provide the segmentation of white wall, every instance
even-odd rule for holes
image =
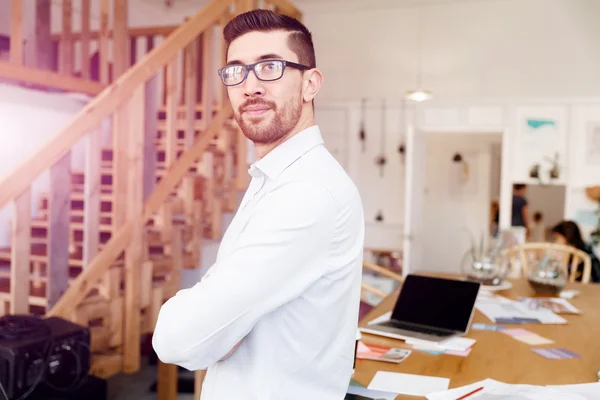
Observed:
[[[320,128],[327,148],[347,171],[359,189],[363,203],[366,223],[365,246],[370,247],[379,247],[395,249],[402,249],[405,167],[402,156],[397,151],[399,144],[403,142],[405,137],[404,108],[401,102],[386,101],[384,110],[384,99],[368,101],[365,106],[364,121],[366,137],[364,152],[359,139],[359,135],[363,114],[360,102],[316,102],[316,121]],[[376,158],[383,152],[387,160],[381,177],[379,168],[375,163]],[[378,211],[382,212],[384,219],[381,223],[375,220]]]
[[[2,128],[3,138],[0,148],[0,176],[8,173],[29,154],[45,144],[49,137],[55,134],[84,106],[84,102],[79,98],[67,95],[42,92],[4,84],[0,84],[0,124]],[[36,217],[39,195],[48,192],[49,186],[49,174],[46,170],[34,183],[32,189],[32,217]],[[8,246],[10,242],[10,225],[12,210],[11,205],[6,205],[0,212],[0,246]],[[84,167],[84,144],[82,140],[72,149],[72,169],[82,171]],[[107,144],[109,138],[105,136],[103,145]]]
[[[423,84],[439,98],[479,97],[580,96],[600,95],[600,81],[597,74],[600,69],[600,23],[600,0],[497,0],[413,1],[403,0],[335,1],[295,0],[304,13],[304,21],[313,33],[317,54],[317,63],[325,75],[322,99],[356,99],[363,96],[374,98],[399,98],[409,89],[415,89],[417,68],[416,32],[419,24],[417,4],[424,4],[422,23]]]

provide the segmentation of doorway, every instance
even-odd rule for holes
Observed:
[[[420,159],[415,155],[412,171],[407,171],[412,177],[407,176],[407,182],[411,179],[411,188],[407,190],[407,196],[411,197],[413,208],[406,210],[411,230],[409,248],[410,260],[405,260],[409,266],[410,272],[427,271],[460,274],[465,255],[473,245],[479,245],[482,240],[488,244],[493,231],[494,213],[492,205],[500,202],[501,171],[502,161],[502,133],[476,132],[422,132],[414,134],[415,148],[421,155]]]

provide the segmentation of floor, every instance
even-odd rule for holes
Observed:
[[[142,367],[136,374],[120,374],[110,378],[107,383],[108,385],[108,396],[107,400],[129,400],[133,399],[140,400],[157,400],[156,393],[150,390],[151,385],[156,381],[156,366],[148,363],[147,359],[142,359]],[[193,388],[193,380],[194,373],[180,369],[179,374],[180,378],[188,378]],[[178,396],[178,400],[194,400],[193,394],[182,393]]]

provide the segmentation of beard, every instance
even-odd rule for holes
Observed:
[[[259,144],[270,144],[278,141],[290,133],[297,124],[301,116],[302,110],[302,103],[299,96],[289,100],[280,108],[273,102],[268,102],[258,98],[252,98],[243,103],[235,114],[235,118],[239,125],[244,135],[254,143]],[[256,105],[267,106],[269,109],[264,116],[253,117],[248,114],[244,113],[246,107]],[[270,113],[274,113],[271,117]]]

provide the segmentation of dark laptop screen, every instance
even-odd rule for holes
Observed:
[[[445,279],[412,275],[408,275],[403,285],[396,305],[392,315],[392,319],[456,331],[466,331],[479,289],[479,284],[474,282]]]

